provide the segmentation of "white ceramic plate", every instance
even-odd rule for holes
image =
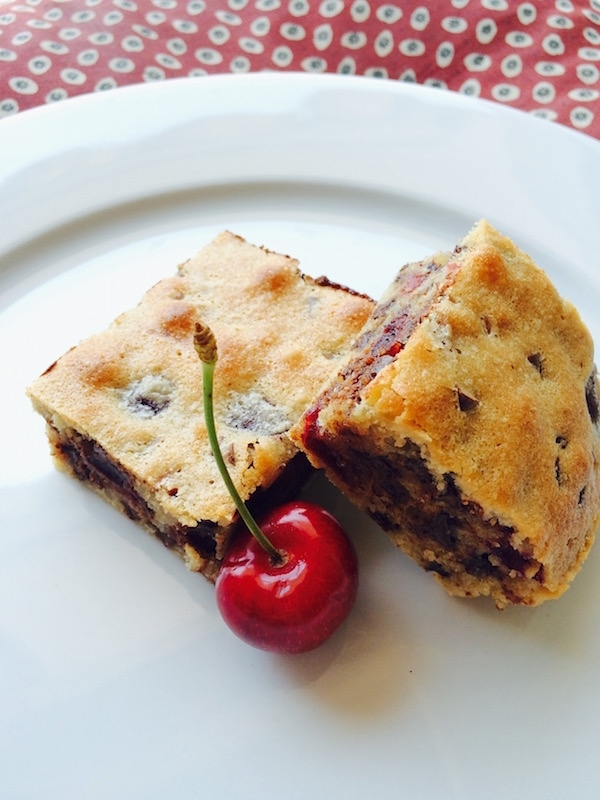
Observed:
[[[291,659],[250,650],[225,629],[217,614],[211,587],[159,544],[49,464],[42,423],[28,407],[24,386],[59,354],[135,302],[146,289],[226,227],[261,245],[295,254],[307,273],[323,274],[377,296],[405,260],[451,246],[483,215],[530,252],[578,307],[600,342],[596,312],[600,286],[600,143],[549,123],[450,93],[360,78],[264,74],[177,81],[85,97],[0,122],[0,351],[2,355],[0,494],[0,797],[21,800],[212,798],[461,798],[597,798],[600,768],[595,751],[600,705],[600,550],[595,550],[565,598],[540,608],[497,611],[486,602],[453,600],[320,480],[310,491],[340,515],[356,542],[363,572],[358,604],[347,624],[321,650]]]

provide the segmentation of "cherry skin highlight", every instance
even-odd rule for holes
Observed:
[[[260,528],[283,557],[278,564],[273,559],[247,530],[241,530],[233,542],[216,579],[216,599],[219,610],[227,625],[244,641],[258,648],[278,653],[294,654],[312,650],[328,639],[347,617],[355,602],[358,586],[358,563],[354,547],[335,518],[321,507],[309,502],[291,502],[277,508],[260,520]]]

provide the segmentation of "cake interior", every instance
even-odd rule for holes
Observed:
[[[348,429],[338,430],[333,450],[315,425],[305,427],[306,448],[318,454],[329,475],[342,490],[351,496],[364,498],[364,509],[403,551],[436,577],[452,594],[466,596],[491,594],[501,608],[508,603],[527,604],[527,597],[539,596],[544,580],[543,566],[533,556],[527,542],[519,542],[512,528],[486,517],[477,504],[462,498],[452,475],[436,476],[429,468],[419,448],[409,440],[399,448],[384,437],[373,436],[369,443]]]
[[[242,523],[236,513],[231,525],[220,525],[209,520],[199,520],[195,526],[187,526],[169,515],[159,506],[153,503],[152,493],[96,442],[86,437],[71,427],[59,429],[47,422],[47,433],[55,463],[59,468],[87,485],[130,519],[137,523],[184,559],[191,570],[202,572],[210,581],[215,579],[230,538]],[[261,516],[275,501],[282,502],[302,487],[313,470],[304,454],[298,452],[286,465],[278,478],[271,486],[258,489],[246,503],[254,515]]]

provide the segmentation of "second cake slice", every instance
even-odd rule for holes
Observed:
[[[463,596],[491,595],[499,608],[511,603],[531,606],[560,595],[580,568],[590,548],[600,517],[600,409],[592,339],[573,306],[561,298],[543,271],[512,242],[483,220],[452,251],[403,267],[381,299],[338,375],[316,400],[291,433],[300,446],[358,506],[368,512],[403,550],[435,575],[450,593]]]

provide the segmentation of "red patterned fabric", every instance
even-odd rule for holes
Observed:
[[[399,0],[93,0],[24,0],[20,3],[0,1],[0,116],[80,94],[140,82],[162,80],[175,77],[264,70],[348,73],[417,82],[486,98],[551,119],[600,138],[600,0],[516,2],[508,0],[437,0],[428,3]]]

